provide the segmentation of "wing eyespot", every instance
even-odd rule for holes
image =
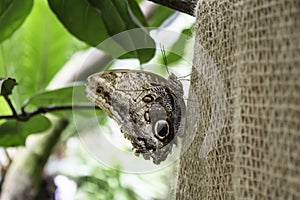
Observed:
[[[154,97],[151,95],[149,94],[145,96],[145,98],[144,96],[142,100],[146,103],[152,103],[150,102],[154,101]]]
[[[154,128],[154,134],[158,139],[163,140],[169,135],[170,130],[169,123],[165,120],[159,120],[155,123]]]

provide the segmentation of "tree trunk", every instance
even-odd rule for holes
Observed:
[[[257,1],[235,0],[200,0],[197,6],[196,15],[194,66],[191,89],[193,95],[188,99],[199,99],[199,101],[190,100],[188,107],[184,143],[188,149],[181,157],[180,162],[176,199],[292,199],[300,199],[300,95],[300,0],[279,0]]]

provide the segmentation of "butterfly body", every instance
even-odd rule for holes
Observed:
[[[183,89],[181,83],[173,73],[166,79],[153,73],[139,70],[129,70],[123,69],[121,70],[109,70],[91,75],[88,79],[86,89],[87,97],[104,111],[121,126],[121,131],[127,139],[131,141],[136,155],[142,154],[145,159],[153,158],[153,161],[156,165],[165,160],[167,156],[171,153],[172,147],[176,142],[177,136],[182,136],[182,129],[185,110],[185,104],[183,98]]]

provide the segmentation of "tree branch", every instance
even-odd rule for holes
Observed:
[[[35,110],[36,111],[29,112],[23,111],[21,114],[7,115],[0,116],[0,119],[15,119],[21,121],[26,121],[30,119],[32,117],[39,114],[43,114],[55,111],[67,110],[78,109],[99,109],[99,108],[94,106],[88,105],[67,105],[65,106],[58,106],[40,107]]]
[[[194,16],[194,9],[196,5],[197,1],[198,0],[148,0],[151,1],[176,10],[190,15],[193,16]]]

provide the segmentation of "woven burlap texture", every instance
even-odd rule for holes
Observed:
[[[192,100],[188,102],[184,143],[194,140],[188,150],[181,156],[178,175],[178,180],[176,192],[176,199],[213,199],[300,199],[300,30],[300,0],[199,0],[196,10],[194,69],[192,74],[191,87],[195,94],[188,99],[197,99],[197,104]],[[213,141],[207,142],[214,147],[201,153],[201,145],[210,134]],[[217,108],[222,102],[224,107]],[[190,137],[196,132],[196,137]]]

